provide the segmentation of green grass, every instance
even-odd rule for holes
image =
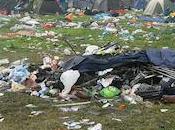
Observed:
[[[175,123],[174,119],[175,115],[173,113],[175,112],[174,105],[162,104],[153,105],[152,108],[147,108],[143,105],[128,105],[128,108],[123,111],[116,110],[121,103],[115,103],[114,106],[106,109],[102,109],[101,106],[94,103],[86,106],[82,106],[78,112],[63,112],[58,108],[51,105],[60,104],[58,103],[53,103],[52,101],[48,101],[36,97],[32,97],[25,94],[15,93],[7,93],[2,97],[0,98],[1,102],[0,113],[4,116],[5,120],[0,123],[0,128],[3,130],[25,130],[23,129],[30,130],[34,129],[39,130],[56,130],[60,128],[66,128],[63,124],[66,120],[61,118],[68,116],[70,120],[78,121],[82,119],[90,119],[90,121],[94,121],[103,125],[104,130],[110,129],[111,130],[151,130],[173,130],[175,127]],[[40,115],[33,117],[29,117],[30,113],[37,110],[44,111],[44,113]],[[28,104],[33,104],[39,107],[36,108],[27,108],[24,106]],[[168,112],[162,114],[159,110],[163,108],[168,109]],[[111,119],[113,118],[122,119],[122,123]],[[88,126],[83,126],[83,130],[87,129]]]

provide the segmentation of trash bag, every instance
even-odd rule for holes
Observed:
[[[27,66],[22,65],[18,65],[20,66],[16,66],[10,73],[9,76],[8,76],[10,80],[15,82],[20,83],[24,82],[29,76],[30,74],[28,70],[27,71]]]
[[[118,88],[111,86],[109,86],[105,88],[100,91],[100,95],[106,98],[112,98],[119,95],[121,92]]]

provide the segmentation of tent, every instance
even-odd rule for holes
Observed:
[[[58,12],[61,12],[61,9],[58,3],[54,0],[35,0],[33,4],[33,9],[35,13],[40,14],[50,14]]]
[[[96,9],[101,11],[105,11],[118,9],[123,8],[127,8],[131,7],[132,3],[132,0],[96,0],[94,4],[93,9]]]
[[[174,10],[175,8],[173,2],[169,0],[151,0],[147,5],[145,10],[144,13],[146,15],[153,15],[165,13],[167,10]]]
[[[13,10],[17,3],[16,0],[0,0],[0,10],[6,10],[10,12],[12,10]]]
[[[94,1],[95,0],[69,0],[69,5],[71,2],[72,6],[72,7],[82,9],[87,9],[85,8],[91,9],[93,5]]]
[[[147,4],[148,0],[134,0],[133,3],[133,8],[141,10],[139,9],[145,9],[145,8]]]
[[[108,1],[106,0],[96,0],[93,5],[92,9],[95,9],[101,11],[108,11],[109,7],[108,6]]]
[[[97,9],[101,11],[115,10],[116,9],[127,8],[127,9],[131,7],[132,5],[132,1],[134,0],[96,0],[94,5],[93,9]]]
[[[100,11],[107,11],[111,10],[120,9],[121,4],[123,1],[124,8],[128,8],[130,7],[132,2],[131,1],[133,0],[69,0],[69,3],[74,3],[69,5],[71,5],[75,8],[84,9],[88,8],[89,9],[94,9]]]

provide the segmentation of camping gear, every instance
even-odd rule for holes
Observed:
[[[58,1],[52,0],[35,0],[33,4],[33,9],[35,13],[40,14],[50,14],[57,13],[57,12],[61,13],[62,11],[58,3],[56,2]]]
[[[7,14],[10,14],[11,10],[13,10],[17,3],[16,0],[0,0],[0,10],[4,10],[7,11]]]
[[[172,2],[169,0],[151,0],[147,5],[145,10],[144,13],[146,15],[151,15],[164,14],[167,10],[172,11],[175,9],[175,7],[173,3],[174,2]]]
[[[106,12],[104,11],[114,10],[122,8],[127,8],[131,7],[132,1],[133,0],[73,0],[75,1],[71,1],[70,0],[69,5],[72,5],[72,7],[82,9],[86,9],[95,10],[102,11]]]
[[[91,9],[95,9],[101,11],[106,11],[119,9],[124,8],[129,8],[130,7],[132,2],[129,0],[96,0],[94,3],[93,8]]]
[[[138,18],[147,22],[151,22],[164,23],[165,21],[165,19],[161,17],[156,17],[142,16],[138,16]]]
[[[72,7],[82,9],[91,9],[93,5],[94,1],[95,0],[69,0],[69,5],[68,3],[69,7]]]
[[[147,4],[148,0],[134,0],[133,4],[133,8],[141,10],[139,9],[145,9],[145,8]]]

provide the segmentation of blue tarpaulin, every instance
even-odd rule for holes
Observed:
[[[165,67],[171,68],[175,68],[175,50],[167,49],[149,49],[145,52],[147,52],[147,55],[151,63],[153,63],[155,65]]]
[[[147,0],[134,0],[133,7],[133,8],[138,9],[145,9],[145,7],[147,4]]]
[[[149,22],[156,22],[161,23],[165,23],[165,19],[160,17],[154,17],[142,16],[138,16],[139,19]]]

